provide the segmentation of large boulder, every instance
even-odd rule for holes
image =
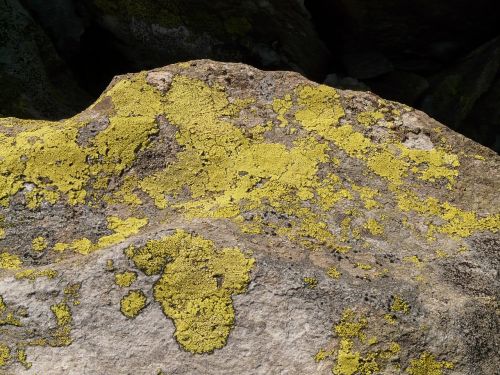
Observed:
[[[310,82],[297,73],[260,71],[245,65],[199,60],[117,77],[93,105],[75,117],[56,122],[2,118],[0,126],[0,370],[9,374],[330,374],[493,374],[498,368],[498,276],[500,235],[499,156],[411,108],[367,93],[337,90]]]

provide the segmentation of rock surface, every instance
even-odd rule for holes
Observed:
[[[93,105],[73,118],[55,122],[0,118],[0,374],[315,374],[493,374],[498,368],[498,278],[500,237],[499,156],[456,133],[422,113],[368,93],[337,90],[313,83],[293,72],[263,72],[244,65],[198,60],[116,78]]]

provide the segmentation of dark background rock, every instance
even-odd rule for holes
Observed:
[[[0,114],[7,116],[59,119],[75,114],[92,102],[117,74],[153,68],[180,61],[199,58],[242,62],[270,70],[280,69],[297,71],[310,79],[352,89],[369,89],[384,97],[422,109],[440,121],[498,152],[500,148],[499,122],[497,109],[499,50],[497,37],[500,32],[500,22],[495,0],[420,0],[409,2],[390,0],[261,0],[257,1],[147,0],[7,0],[1,3],[0,78],[4,93],[0,99]],[[335,84],[327,75],[336,74]]]

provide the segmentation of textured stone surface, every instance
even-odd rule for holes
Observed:
[[[0,374],[234,374],[400,374],[493,374],[498,367],[498,258],[500,217],[498,156],[413,109],[366,93],[337,90],[315,84],[295,73],[264,72],[242,65],[201,60],[116,78],[93,105],[75,117],[57,122],[0,118]]]

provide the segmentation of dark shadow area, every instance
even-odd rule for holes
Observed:
[[[313,80],[340,88],[372,91],[384,98],[401,102],[422,110],[452,128],[498,152],[500,148],[500,43],[500,24],[495,0],[420,0],[409,2],[393,0],[307,0],[303,2],[290,0],[246,1],[116,0],[4,0],[0,5],[0,82],[9,92],[0,96],[0,115],[30,118],[56,119],[70,116],[84,109],[99,96],[115,75],[139,71],[190,59],[209,58],[214,60],[246,63],[265,70],[275,69],[294,70]]]
[[[127,59],[115,46],[119,41],[110,33],[95,23],[91,23],[85,30],[81,36],[78,50],[72,55],[67,58],[67,65],[74,75],[79,85],[94,98],[97,98],[107,86],[114,76],[122,74],[131,73],[139,70],[135,64]]]

